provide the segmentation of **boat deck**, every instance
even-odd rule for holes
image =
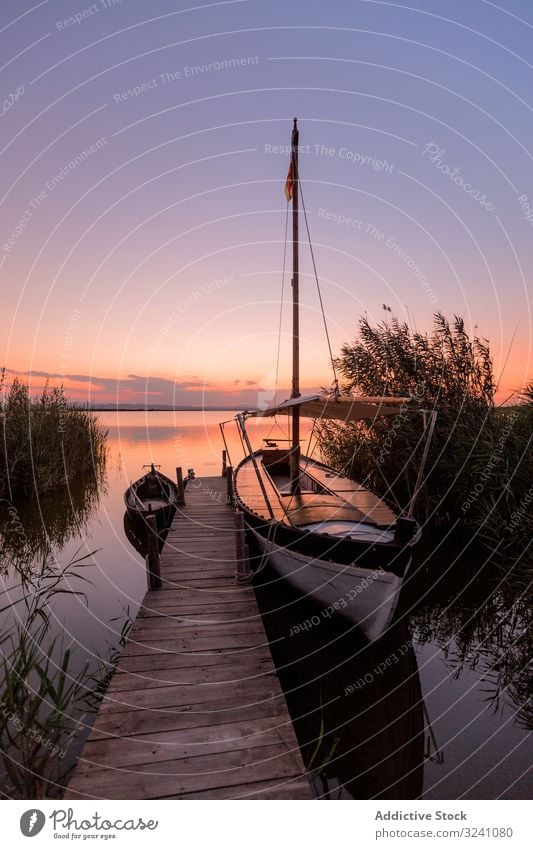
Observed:
[[[186,491],[186,505],[177,511],[161,557],[162,589],[147,593],[64,798],[131,799],[199,799],[203,798],[312,799],[312,795],[252,588],[237,585],[233,576],[237,565],[233,510],[226,505],[226,479],[205,478],[192,481]]]
[[[282,486],[275,486],[270,476],[261,463],[261,454],[255,456],[262,474],[262,478],[272,510],[274,519],[295,526],[332,519],[371,523],[381,528],[387,528],[395,524],[396,518],[394,513],[383,500],[356,482],[341,475],[332,475],[327,468],[305,457],[301,458],[300,467],[303,474],[328,492],[303,492],[299,495],[292,495]],[[271,517],[253,465],[251,461],[239,467],[236,478],[236,486],[238,494],[242,501],[258,515],[268,521]]]

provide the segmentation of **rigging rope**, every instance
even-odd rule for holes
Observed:
[[[334,391],[337,396],[339,392],[338,381],[330,339],[326,316],[324,309],[322,295],[318,277],[313,247],[311,240],[306,208],[301,183],[298,181],[302,203],[302,206],[311,256],[322,316],[332,369],[334,381],[333,380]]]

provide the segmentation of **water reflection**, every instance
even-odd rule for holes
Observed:
[[[142,518],[132,519],[126,510],[123,517],[124,532],[128,541],[139,554],[144,558],[148,555],[147,533],[148,531],[146,524]],[[174,517],[176,511],[175,508],[169,518],[169,525],[163,529],[159,529],[158,536],[159,552],[163,550],[164,544]]]
[[[415,570],[406,583],[397,629],[377,646],[363,647],[356,635],[332,620],[292,636],[290,628],[316,613],[277,583],[260,590],[261,606],[271,611],[265,619],[272,646],[306,761],[316,774],[317,794],[324,798],[357,797],[454,799],[459,798],[530,798],[527,774],[531,759],[524,728],[532,725],[529,660],[531,649],[530,610],[523,586],[510,573],[501,586],[485,575],[475,582],[471,578],[481,567],[474,553],[451,574],[450,567],[456,554],[445,553],[438,562],[433,551],[426,552],[427,567]],[[65,494],[65,499],[18,507],[12,517],[7,503],[0,504],[0,544],[5,558],[17,552],[22,556],[36,543],[52,542],[63,564],[80,553],[97,552],[85,572],[91,583],[84,584],[88,605],[72,596],[60,596],[56,603],[57,629],[79,647],[79,658],[105,656],[110,644],[117,647],[126,608],[134,615],[147,587],[142,533],[125,522],[123,494],[130,481],[139,477],[142,464],[154,459],[171,478],[177,465],[194,467],[199,475],[220,474],[222,448],[218,426],[219,413],[124,413],[104,415],[109,429],[108,491],[91,489]],[[420,696],[421,686],[437,741],[447,760],[441,765],[423,756],[429,730]],[[233,465],[241,458],[241,445],[228,429],[226,435]],[[254,445],[270,434],[272,425],[254,424]],[[26,539],[18,532],[14,521],[19,520]]]
[[[406,588],[395,626],[377,643],[370,645],[340,618],[327,617],[308,600],[303,600],[266,570],[258,580],[257,594],[280,677],[307,766],[315,773],[317,794],[322,798],[456,798],[460,788],[466,797],[483,798],[501,792],[503,773],[490,773],[512,753],[518,763],[527,758],[526,738],[517,730],[532,728],[531,680],[531,609],[522,584],[508,576],[504,583],[493,577],[467,581],[463,572],[440,583],[434,572],[443,566],[435,561],[430,569],[419,574]],[[424,690],[429,698],[429,714],[422,693],[417,658],[424,676]],[[523,791],[514,784],[511,798],[519,798]],[[480,775],[477,758],[487,772]]]
[[[82,535],[91,517],[97,509],[106,491],[105,480],[90,478],[74,487],[60,490],[52,496],[39,499],[29,499],[14,503],[5,498],[0,500],[0,573],[4,573],[11,566],[23,568],[35,560],[40,561],[49,551],[59,552],[69,540]]]
[[[526,596],[522,582],[515,582],[510,574],[503,583],[493,580],[476,580],[461,589],[446,587],[431,595],[424,604],[416,606],[411,616],[412,625],[417,642],[422,646],[432,644],[439,646],[455,679],[469,671],[474,671],[482,678],[484,698],[495,712],[501,712],[507,702],[514,707],[516,723],[522,728],[533,729],[533,721],[531,659],[533,648],[533,636],[531,626],[531,599]]]
[[[425,740],[425,726],[423,704],[416,660],[407,626],[402,622],[377,643],[371,645],[352,627],[339,618],[325,618],[310,602],[300,599],[267,571],[263,575],[257,593],[275,660],[307,768],[316,775],[316,793],[323,798],[417,798],[422,793]]]

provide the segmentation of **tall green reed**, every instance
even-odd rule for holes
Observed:
[[[41,496],[57,491],[66,486],[72,486],[81,480],[100,481],[105,466],[107,432],[93,413],[70,402],[62,388],[46,386],[39,397],[31,397],[29,387],[16,377],[9,388],[5,382],[5,372],[2,372],[0,383],[1,397],[0,420],[1,429],[0,450],[0,496],[15,499],[36,495]]]

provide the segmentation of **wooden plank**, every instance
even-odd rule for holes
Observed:
[[[171,759],[154,764],[135,764],[122,768],[96,766],[80,761],[80,780],[74,779],[71,783],[72,789],[79,792],[84,786],[87,797],[94,798],[122,799],[126,798],[163,799],[223,787],[228,783],[244,783],[270,780],[276,782],[283,778],[298,778],[301,774],[301,767],[298,756],[287,750],[285,743],[274,745],[235,750],[179,760]]]
[[[261,702],[283,698],[280,694],[279,683],[274,675],[270,676],[262,676],[252,679],[244,679],[240,681],[196,683],[190,684],[185,682],[162,687],[116,692],[105,696],[99,710],[99,714],[141,711],[148,714],[152,711],[161,711],[188,708],[192,703],[196,705],[210,704],[214,696],[220,699],[230,699],[237,688],[240,695],[239,706],[246,707]]]
[[[183,638],[206,638],[223,636],[227,635],[252,634],[264,635],[264,630],[262,622],[258,620],[254,622],[233,619],[228,623],[219,623],[201,622],[193,624],[184,624],[177,621],[169,624],[154,623],[151,619],[149,622],[143,621],[136,630],[136,641],[142,643],[144,639],[157,640],[169,640],[176,637]]]
[[[252,588],[235,584],[234,575],[237,565],[233,511],[226,503],[226,480],[209,477],[186,489],[187,504],[177,510],[161,559],[161,590],[148,591],[64,797],[68,799],[87,798],[177,799],[182,798],[312,798],[310,789]]]
[[[223,653],[217,652],[199,655],[192,653],[186,654],[160,653],[156,655],[149,650],[145,655],[137,654],[121,658],[117,668],[117,672],[142,672],[151,670],[155,672],[170,669],[185,669],[196,666],[220,665],[223,663],[234,662],[230,652]],[[244,665],[247,661],[260,663],[265,659],[270,657],[269,649],[266,645],[262,651],[257,650],[251,656],[247,657],[239,653],[234,653],[239,665]]]
[[[276,718],[271,718],[268,724],[261,720],[238,723],[231,722],[212,728],[183,729],[169,732],[160,732],[148,735],[142,740],[109,738],[88,743],[84,751],[84,762],[93,769],[99,769],[98,764],[105,763],[111,752],[115,768],[121,766],[157,763],[176,757],[176,761],[208,755],[257,747],[279,745],[283,740],[276,726]]]
[[[242,706],[236,698],[222,700],[215,700],[208,704],[191,705],[184,709],[165,712],[159,711],[152,711],[149,724],[143,712],[111,712],[97,716],[98,720],[93,727],[87,745],[91,740],[106,738],[110,736],[123,738],[132,736],[141,739],[152,733],[159,731],[169,731],[188,728],[209,728],[215,725],[225,724],[229,721],[234,722],[244,722],[256,719],[266,720],[273,717],[285,722],[287,718],[286,706],[279,700],[270,700],[259,704]]]
[[[250,678],[254,679],[264,675],[274,675],[269,660],[266,656],[263,660],[249,662],[244,664],[222,664],[218,663],[199,666],[195,665],[188,668],[188,672],[184,672],[184,667],[162,670],[130,671],[122,670],[114,674],[113,694],[125,690],[156,687],[176,683],[197,683],[214,682],[223,683],[236,682]]]
[[[310,478],[329,490],[331,494],[340,497],[348,504],[357,509],[362,513],[365,520],[373,522],[379,525],[390,526],[396,522],[396,515],[382,499],[360,484],[341,475],[332,475],[320,465],[306,458],[302,460],[301,467]]]

